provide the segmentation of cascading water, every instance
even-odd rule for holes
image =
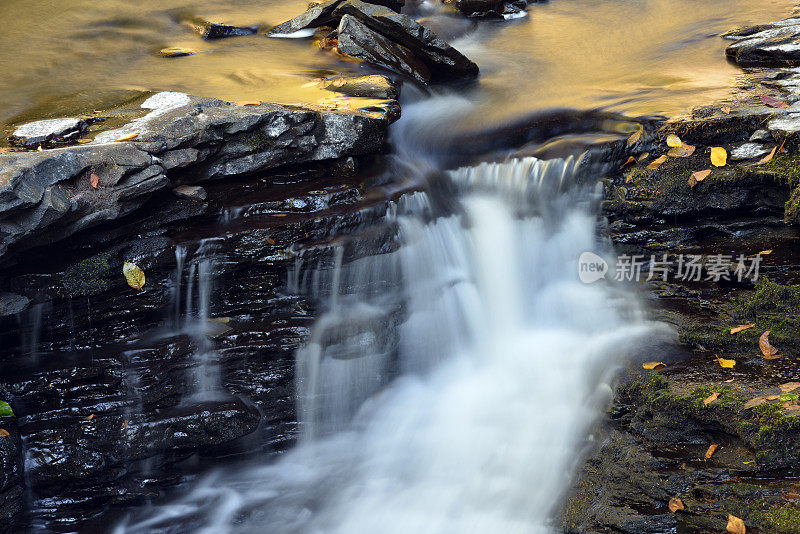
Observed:
[[[329,288],[328,304],[297,357],[297,396],[305,436],[295,448],[274,462],[212,474],[177,501],[152,508],[147,515],[119,527],[119,532],[147,532],[178,524],[181,530],[199,532],[454,533],[535,533],[551,531],[550,516],[568,482],[572,463],[589,425],[606,399],[616,364],[659,328],[647,321],[630,295],[610,283],[582,284],[577,277],[577,259],[583,251],[604,252],[597,234],[598,187],[579,181],[580,163],[572,159],[544,161],[530,158],[463,168],[440,177],[456,195],[446,213],[437,213],[429,193],[410,192],[389,207],[386,220],[397,225],[399,245],[395,251],[362,258],[345,258],[342,244],[331,247],[331,261],[318,271],[291,274],[290,285],[312,293]]]

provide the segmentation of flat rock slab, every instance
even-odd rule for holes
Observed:
[[[426,85],[431,82],[431,75],[425,64],[406,48],[373,31],[350,15],[345,15],[341,19],[338,29],[338,50],[342,53],[412,78]]]
[[[727,56],[741,66],[746,67],[764,66],[762,67],[791,66],[800,65],[800,18],[790,18],[775,23],[744,28],[726,33],[725,38],[736,40],[736,42],[727,47],[726,52]]]
[[[394,42],[407,48],[428,67],[432,81],[446,81],[456,79],[475,79],[479,73],[478,66],[436,35],[433,31],[419,24],[408,16],[397,13],[384,7],[366,3],[359,0],[347,0],[334,10],[334,17],[352,16],[364,25]]]
[[[80,137],[88,128],[87,120],[76,118],[59,118],[32,122],[19,126],[10,137],[10,143],[27,148],[35,148],[41,145],[60,143],[65,143]]]
[[[363,76],[339,75],[320,80],[320,87],[327,90],[354,97],[361,97],[383,99],[391,99],[396,100],[399,96],[396,88],[388,77],[380,75],[367,75]]]

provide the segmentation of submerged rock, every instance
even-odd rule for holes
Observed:
[[[355,97],[361,97],[396,100],[399,97],[397,89],[388,77],[380,75],[355,76],[349,75],[340,75],[323,79],[319,85],[324,89]]]
[[[43,120],[25,124],[17,128],[10,137],[10,143],[27,148],[35,148],[41,145],[64,143],[77,139],[89,128],[86,120],[77,118],[62,118],[56,119]]]
[[[196,55],[197,51],[193,49],[176,47],[169,48],[165,48],[160,50],[159,54],[163,57],[168,58],[183,57],[187,56]]]
[[[726,34],[727,38],[737,40],[726,49],[727,56],[741,66],[747,67],[754,66],[793,66],[800,65],[800,18],[791,18],[779,22],[740,29]]]
[[[479,73],[478,66],[436,35],[433,31],[419,24],[408,16],[397,13],[387,8],[355,0],[349,0],[336,7],[333,17],[350,15],[374,31],[407,48],[427,66],[430,72],[432,81],[446,81],[456,79],[475,79]]]
[[[342,53],[410,77],[424,84],[430,83],[432,77],[426,66],[406,48],[393,42],[379,34],[373,31],[350,15],[344,15],[341,20],[338,29],[338,50]]]

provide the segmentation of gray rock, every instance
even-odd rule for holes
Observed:
[[[783,137],[800,132],[800,114],[788,114],[784,116],[774,118],[768,122],[767,128],[773,137]]]
[[[417,58],[406,48],[373,31],[350,15],[344,15],[341,20],[338,29],[338,50],[342,53],[410,77],[426,85],[430,83],[432,77],[425,64]]]
[[[337,26],[341,16],[334,16],[334,11],[344,0],[326,0],[326,1],[312,4],[307,11],[298,16],[271,29],[268,33],[269,36],[287,36],[299,31],[324,26],[329,26],[333,27]],[[402,9],[406,0],[375,0],[371,3],[381,5],[398,12]]]
[[[30,148],[35,148],[40,145],[46,145],[50,143],[63,143],[68,142],[77,138],[88,129],[88,124],[84,119],[72,118],[63,118],[45,120],[28,123],[18,127],[10,137],[10,142],[15,145]]]
[[[216,22],[212,22],[198,17],[189,17],[182,22],[201,36],[205,40],[213,40],[231,37],[240,36],[253,35],[257,33],[259,29],[258,25],[240,27]]]
[[[201,186],[197,186],[181,185],[172,190],[174,194],[179,197],[188,199],[201,201],[207,199],[207,193],[205,189]]]
[[[737,41],[727,47],[726,55],[741,66],[791,66],[800,65],[800,18],[791,18],[776,23],[751,27],[727,33],[726,37]]]
[[[0,317],[18,314],[26,309],[30,303],[30,299],[22,295],[5,292],[0,292]]]
[[[735,148],[731,152],[731,160],[747,160],[762,157],[769,153],[771,149],[759,143],[750,142],[741,145]]]
[[[409,17],[395,12],[387,8],[366,3],[359,0],[347,0],[334,10],[333,17],[351,15],[369,28],[394,42],[407,48],[427,66],[433,81],[446,81],[454,79],[472,79],[477,77],[479,73],[478,66],[440,38],[431,30],[422,26]]]
[[[751,141],[758,141],[767,142],[772,140],[770,133],[766,130],[762,129],[758,129],[752,134],[749,139]]]

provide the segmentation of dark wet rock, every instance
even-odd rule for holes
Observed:
[[[291,34],[302,30],[324,26],[329,26],[334,27],[338,25],[341,15],[334,16],[334,11],[344,0],[325,0],[327,1],[312,4],[307,11],[300,15],[273,28],[267,34],[271,36],[282,36]],[[381,5],[397,12],[401,10],[405,2],[404,0],[374,0],[371,4]]]
[[[203,187],[197,186],[182,185],[173,189],[173,193],[182,198],[186,198],[192,200],[204,200],[208,197],[206,191]]]
[[[200,18],[194,17],[183,21],[188,26],[205,40],[213,40],[231,37],[253,35],[257,33],[259,29],[258,25],[248,26],[236,26],[215,22],[208,21]]]
[[[151,112],[118,129],[99,133],[92,144],[37,152],[0,154],[0,235],[3,239],[0,256],[12,245],[24,248],[61,239],[105,221],[118,219],[136,210],[154,193],[170,186],[168,171],[195,167],[197,180],[215,179],[261,171],[287,164],[298,164],[382,151],[388,120],[384,110],[331,112],[269,104],[257,106],[238,106],[218,100],[198,98],[180,93],[160,93],[141,104]],[[98,189],[90,185],[90,174],[99,176]]]
[[[727,38],[737,40],[726,49],[727,56],[743,67],[764,66],[771,67],[800,65],[800,18],[791,18],[776,23],[746,28],[725,34]]]
[[[469,17],[500,17],[505,9],[505,2],[502,0],[455,0],[454,4],[456,9],[461,13]]]
[[[31,300],[19,294],[4,292],[0,292],[0,317],[18,314],[27,308]]]
[[[41,145],[45,146],[52,144],[67,143],[80,137],[88,128],[87,120],[76,118],[64,118],[62,119],[49,119],[25,124],[17,127],[9,139],[12,144],[28,148],[35,148]]]
[[[0,532],[12,532],[21,530],[17,524],[17,520],[22,512],[24,504],[24,493],[22,471],[22,444],[19,430],[17,426],[16,417],[0,417],[0,426],[8,435],[0,436]],[[0,400],[9,401],[10,396],[5,388],[0,385]]]
[[[324,89],[355,97],[361,97],[396,100],[399,97],[397,89],[390,79],[384,76],[378,75],[355,76],[351,75],[339,75],[323,79],[319,85]]]
[[[431,79],[430,73],[424,63],[417,58],[406,48],[393,42],[369,28],[350,15],[346,15],[341,18],[338,29],[338,50],[342,53],[412,78],[424,84],[430,83]]]
[[[348,0],[337,7],[334,12],[334,17],[348,15],[352,16],[371,29],[394,42],[407,48],[427,66],[433,81],[445,81],[457,79],[472,79],[477,77],[479,73],[478,66],[454,48],[442,40],[432,31],[419,24],[408,16],[397,13],[389,9],[355,0]]]

